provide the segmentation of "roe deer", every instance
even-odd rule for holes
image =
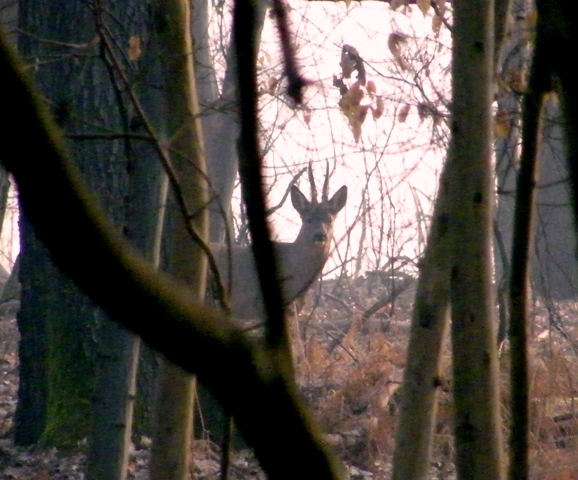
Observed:
[[[292,204],[301,217],[302,225],[297,237],[293,243],[273,242],[279,264],[279,273],[284,302],[288,304],[303,296],[314,281],[318,278],[329,256],[333,232],[333,224],[337,214],[345,205],[347,198],[347,186],[342,186],[328,201],[328,177],[327,173],[324,182],[321,201],[317,201],[316,189],[310,164],[309,169],[309,179],[311,186],[312,199],[310,202],[297,186],[292,186],[290,191]],[[263,303],[252,252],[250,246],[232,246],[231,257],[232,267],[231,278],[229,274],[227,247],[221,244],[212,244],[211,248],[216,259],[221,277],[226,289],[227,279],[232,278],[230,303],[233,316],[239,319],[262,319],[264,315]]]

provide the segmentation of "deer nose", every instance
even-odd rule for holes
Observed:
[[[322,232],[317,232],[319,233],[315,233],[313,237],[313,241],[316,243],[323,243],[327,241],[327,236],[326,234]]]

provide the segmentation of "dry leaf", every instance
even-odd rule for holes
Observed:
[[[343,44],[340,63],[342,71],[342,78],[350,78],[353,71],[357,71],[357,80],[361,82],[362,85],[365,85],[366,79],[366,75],[364,63],[356,48],[346,44]]]
[[[363,98],[364,97],[364,93],[362,89],[359,81],[355,81],[349,88],[347,95],[349,97],[349,101],[351,105],[358,106]]]
[[[395,11],[395,10],[401,6],[407,6],[409,2],[409,0],[391,0],[390,3],[390,5],[391,9]]]
[[[444,118],[444,114],[443,116],[436,108],[432,113],[432,118],[434,126],[440,126]]]
[[[399,122],[401,123],[405,123],[407,119],[411,106],[410,104],[405,104],[399,109],[397,117]]]
[[[364,92],[361,88],[360,82],[356,81],[351,85],[346,93],[342,97],[339,103],[340,108],[342,112],[347,118],[356,143],[358,142],[361,135],[361,128],[366,116],[370,105],[361,105],[361,101],[364,96]]]
[[[422,102],[417,105],[418,115],[420,119],[420,121],[424,121],[425,117],[431,113],[431,110],[429,105],[423,102]]]
[[[513,92],[520,93],[524,92],[526,89],[526,84],[525,71],[522,69],[515,69],[513,68],[508,70],[507,75],[507,83],[509,87]]]
[[[259,56],[259,61],[262,65],[266,65],[271,63],[271,55],[266,51],[262,51],[262,53],[260,57]]]
[[[494,117],[494,132],[496,137],[502,139],[507,138],[509,134],[510,130],[510,122],[509,117],[510,117],[509,113],[505,111],[502,111],[497,113]]]
[[[366,87],[367,92],[372,96],[376,94],[376,87],[375,82],[370,80],[370,81],[367,82]]]
[[[388,40],[388,47],[393,56],[395,61],[402,70],[408,70],[408,65],[402,55],[402,50],[403,46],[407,43],[407,37],[405,34],[398,32],[394,32],[389,35]]]
[[[278,78],[274,76],[268,79],[267,84],[267,91],[270,95],[274,95],[275,92],[279,83],[279,78]]]
[[[384,111],[384,101],[382,96],[381,95],[376,97],[376,106],[372,109],[372,113],[374,120],[376,120],[382,116]]]
[[[141,46],[141,40],[139,36],[131,36],[129,39],[128,58],[129,56],[130,61],[136,62],[140,57],[142,53]]]
[[[361,136],[363,123],[365,120],[369,106],[370,105],[365,105],[359,107],[355,113],[355,114],[349,117],[349,121],[352,131],[356,145],[358,143]]]
[[[429,0],[416,0],[416,3],[418,7],[424,16],[426,15],[431,7],[431,1]]]
[[[441,29],[442,23],[443,25],[442,17],[437,14],[433,16],[432,21],[432,30],[437,38],[438,34],[439,35]]]
[[[351,78],[351,74],[356,70],[357,62],[356,53],[357,55],[357,50],[353,47],[346,45],[344,45],[342,49],[341,59],[339,64],[341,68],[343,78]]]

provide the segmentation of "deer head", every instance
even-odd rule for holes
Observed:
[[[301,297],[320,274],[329,255],[333,233],[333,225],[337,214],[345,205],[347,198],[347,188],[343,186],[328,200],[328,173],[327,171],[320,202],[319,202],[310,164],[309,169],[309,179],[311,186],[311,201],[295,185],[290,190],[292,204],[301,217],[302,225],[297,238],[292,242],[273,242],[279,264],[281,285],[285,301],[289,303]],[[263,318],[262,299],[252,252],[248,246],[235,246],[230,250],[232,262],[225,253],[224,245],[213,245],[211,247],[219,265],[222,278],[227,278],[230,272],[232,281],[231,304],[233,314],[239,319],[252,319]]]
[[[329,251],[331,240],[333,236],[333,225],[336,215],[345,206],[347,199],[347,187],[343,186],[333,195],[331,199],[328,199],[328,184],[329,176],[327,171],[324,183],[320,203],[317,198],[317,192],[310,163],[309,168],[309,179],[311,187],[311,202],[295,185],[291,189],[291,198],[292,204],[301,217],[302,223],[301,229],[294,243],[302,245],[304,244],[311,245],[324,250]]]

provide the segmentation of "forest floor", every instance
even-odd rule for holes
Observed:
[[[351,480],[385,480],[390,478],[393,437],[398,408],[397,396],[401,382],[415,286],[402,280],[394,299],[387,298],[389,289],[381,284],[365,280],[346,285],[324,284],[323,294],[311,294],[300,314],[291,320],[295,363],[301,392],[321,423],[326,439],[346,466]],[[531,379],[531,480],[578,480],[578,404],[578,303],[547,305],[535,302],[534,322],[530,330]],[[84,454],[45,449],[15,447],[11,439],[18,384],[18,333],[14,315],[7,315],[0,323],[0,480],[79,480],[84,478]],[[449,388],[443,388],[440,397],[430,475],[431,480],[455,480],[451,413],[452,403]],[[194,466],[193,474],[196,479],[217,479],[219,470],[219,452],[215,445],[207,441],[196,441],[192,454]],[[233,453],[230,479],[259,480],[266,478],[249,450],[240,450]],[[146,480],[148,476],[149,440],[144,438],[130,453],[129,479]],[[507,392],[508,374],[507,344],[501,355],[503,417],[506,425],[509,417]],[[450,353],[448,347],[443,358],[443,369],[447,384],[451,386]]]

